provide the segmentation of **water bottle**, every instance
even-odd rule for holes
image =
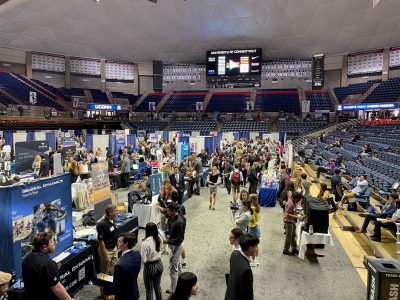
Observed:
[[[313,225],[310,225],[309,228],[309,234],[311,234],[312,236],[313,232]]]

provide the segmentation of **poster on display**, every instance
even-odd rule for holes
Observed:
[[[68,132],[66,132],[64,137],[62,138],[61,139],[61,143],[62,147],[64,147],[75,146],[76,144],[74,140],[70,137],[72,135]],[[67,136],[68,134],[68,138]]]
[[[162,174],[160,173],[156,174],[154,174],[149,176],[150,185],[152,192],[152,194],[153,196],[161,194],[160,193],[160,188],[162,184]]]
[[[104,200],[111,199],[111,194],[110,183],[108,173],[108,166],[106,162],[102,162],[104,163],[100,163],[92,164],[92,190],[93,202],[96,203]]]
[[[151,142],[157,142],[158,140],[158,136],[155,134],[150,134],[149,137]]]
[[[126,142],[125,135],[125,131],[123,130],[116,130],[116,135],[115,148],[115,152],[118,153],[118,151],[121,149],[119,148],[124,148],[126,145],[125,140]]]
[[[146,135],[146,131],[144,130],[137,130],[137,137],[139,138],[140,137],[144,138]]]
[[[191,145],[184,143],[180,145],[180,162],[183,158],[185,154],[186,155],[188,156],[190,152],[189,146]]]
[[[72,147],[72,145],[68,146],[63,146],[61,154],[62,156],[62,162],[65,162],[67,160],[68,156],[74,156],[76,152],[76,148],[75,143]]]
[[[1,152],[0,153],[0,186],[5,185],[7,185],[11,178],[11,147],[8,145],[4,145]]]
[[[41,232],[46,232],[51,231],[55,233],[56,249],[49,257],[55,257],[69,247],[72,246],[73,240],[72,213],[71,182],[71,178],[69,174],[65,174],[59,176],[10,188],[11,206],[11,218],[12,222],[10,228],[12,235],[13,251],[12,256],[17,278],[21,277],[21,265],[23,257],[32,250],[31,242],[34,236]]]
[[[47,158],[46,152],[48,151],[48,141],[43,141],[18,142],[15,143],[15,152],[16,168],[16,172],[19,173],[29,170],[32,170],[32,164],[34,161],[36,155],[43,155]]]

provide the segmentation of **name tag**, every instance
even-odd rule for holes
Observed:
[[[111,227],[110,230],[110,232],[113,232],[115,228],[113,227]]]

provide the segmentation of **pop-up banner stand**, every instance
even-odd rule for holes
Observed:
[[[38,233],[52,231],[55,233],[56,249],[49,257],[55,257],[72,245],[73,241],[71,183],[70,173],[61,175],[24,184],[0,188],[0,235],[2,238],[0,245],[0,270],[7,272],[15,271],[17,280],[22,274],[21,266],[23,257],[32,250],[31,242],[34,236]]]

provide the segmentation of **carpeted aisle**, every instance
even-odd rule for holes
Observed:
[[[253,268],[255,300],[274,299],[366,299],[366,288],[335,236],[334,237],[335,247],[326,246],[326,257],[313,261],[307,260],[303,261],[296,257],[289,257],[282,254],[284,239],[282,220],[282,210],[278,207],[273,208],[262,208],[261,215],[261,237],[259,267]],[[219,188],[217,198],[217,208],[214,212],[208,209],[208,190],[203,187],[201,196],[195,196],[186,202],[187,218],[186,238],[184,244],[187,254],[187,270],[195,273],[198,277],[201,293],[193,299],[210,299],[215,300],[224,299],[226,287],[224,274],[229,272],[229,259],[232,249],[227,238],[232,227],[228,203],[231,197],[227,195],[225,189]],[[88,286],[78,293],[79,300],[95,298],[99,293],[96,287]],[[168,257],[163,254],[164,272],[162,282],[163,291],[169,287]],[[139,278],[139,284],[141,299],[145,299],[145,292],[141,272]],[[139,249],[144,232],[140,229],[139,242],[135,249]]]

